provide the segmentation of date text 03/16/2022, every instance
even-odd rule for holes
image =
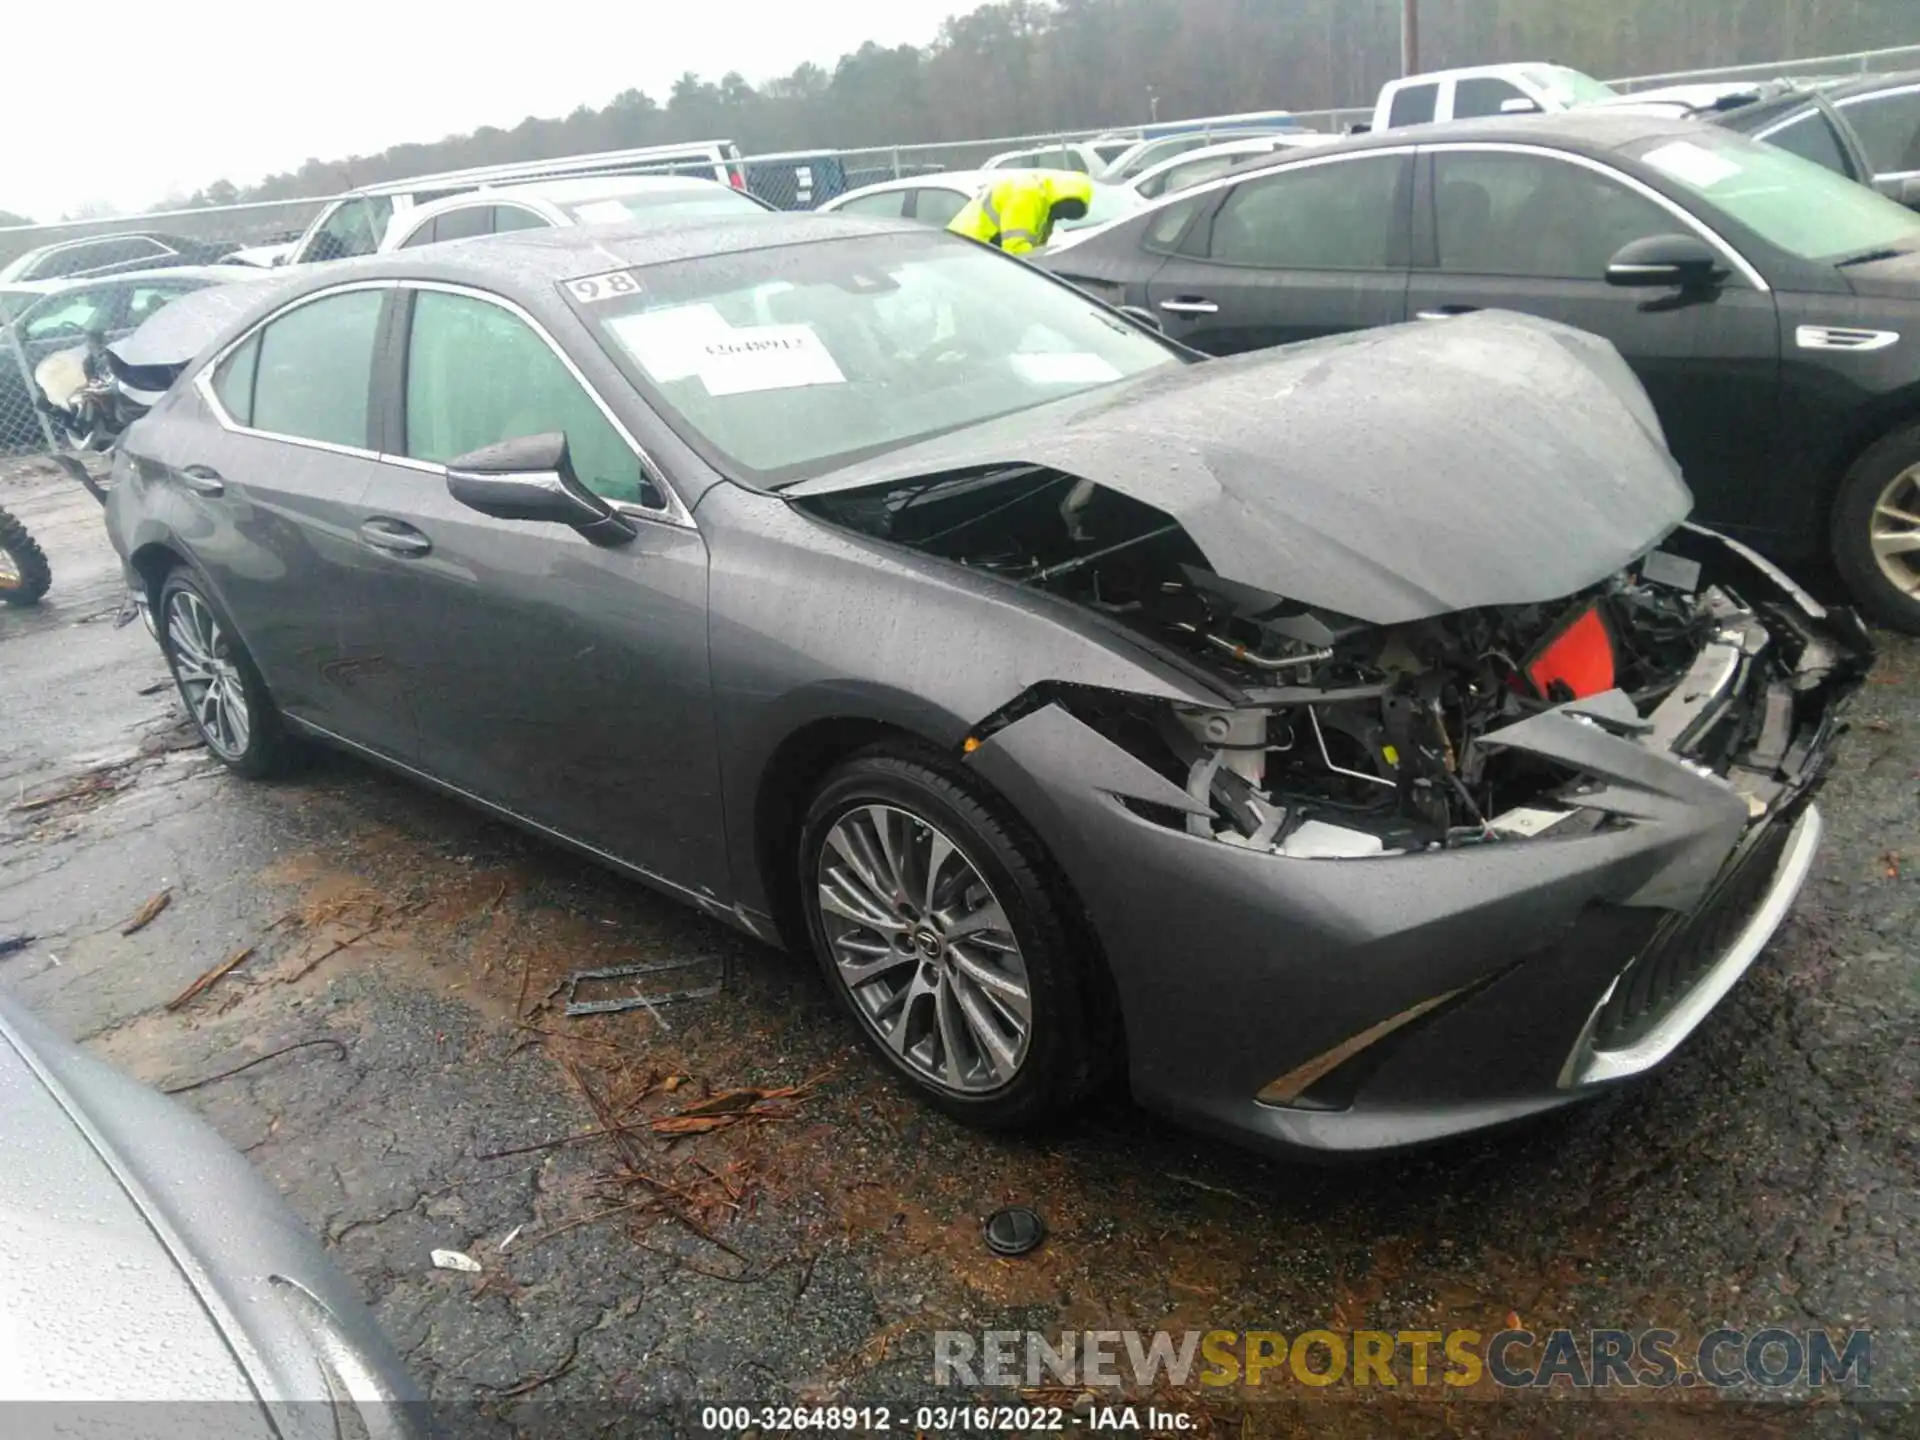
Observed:
[[[1198,1422],[1188,1413],[1160,1404],[1104,1404],[1073,1408],[1044,1404],[1000,1405],[951,1403],[921,1405],[829,1406],[706,1406],[700,1413],[701,1430],[727,1435],[764,1432],[783,1434],[806,1431],[826,1433],[900,1433],[931,1439],[953,1433],[1003,1432],[1022,1436],[1079,1429],[1100,1434],[1177,1434],[1196,1429]]]

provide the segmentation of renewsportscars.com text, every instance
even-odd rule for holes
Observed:
[[[1715,1329],[1688,1340],[1672,1329],[1529,1330],[1422,1330],[1190,1331],[1070,1331],[1053,1338],[1031,1331],[935,1331],[933,1380],[936,1385],[997,1386],[1228,1387],[1475,1387],[1487,1381],[1502,1389],[1706,1387],[1710,1389],[1863,1388],[1871,1384],[1872,1336],[1867,1330]]]

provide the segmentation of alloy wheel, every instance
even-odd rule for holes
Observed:
[[[1920,465],[1914,465],[1897,474],[1883,490],[1875,506],[1870,523],[1870,543],[1874,557],[1886,579],[1901,593],[1909,597],[1920,598]]]
[[[237,761],[246,753],[253,726],[243,679],[229,640],[204,599],[188,590],[176,590],[169,597],[165,611],[168,648],[174,674],[196,724],[209,747],[226,760]]]
[[[9,591],[21,588],[24,583],[24,577],[21,568],[10,551],[0,545],[0,591]]]
[[[949,836],[917,815],[890,805],[866,804],[846,811],[829,830],[817,861],[818,906],[836,973],[877,1038],[926,1083],[953,1094],[976,1095],[1004,1088],[1015,1079],[1027,1054],[1033,1025],[1030,977],[1005,908],[981,873]]]

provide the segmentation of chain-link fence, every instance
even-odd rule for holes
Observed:
[[[321,215],[342,216],[348,196],[328,196],[154,212],[141,215],[0,228],[0,267],[31,251],[40,252],[26,287],[0,280],[0,453],[58,448],[74,439],[70,413],[48,399],[43,381],[64,392],[74,386],[90,329],[114,336],[132,330],[152,311],[192,285],[165,280],[164,268],[203,263],[269,265]],[[1081,169],[1097,165],[1089,143],[1099,140],[1105,159],[1114,141],[1147,128],[1145,124],[1049,134],[730,157],[723,172],[710,165],[698,167],[785,210],[807,210],[867,185],[939,172],[981,169],[998,155],[1019,155],[1025,164]],[[1920,45],[1821,57],[1623,78],[1608,83],[1629,93],[1663,86],[1839,76],[1920,69]],[[1293,122],[1333,134],[1371,117],[1368,106],[1293,113]],[[693,173],[685,163],[663,166],[621,165],[619,173]],[[366,249],[377,239],[378,215],[367,223]]]

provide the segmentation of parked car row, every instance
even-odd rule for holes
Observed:
[[[1786,561],[1832,556],[1855,596],[1885,624],[1920,631],[1920,216],[1787,151],[1696,121],[1598,107],[1368,136],[1253,163],[1171,197],[1038,260],[1103,300],[1146,309],[1179,342],[1219,356],[1412,319],[1435,325],[1481,309],[1515,309],[1571,324],[1609,339],[1644,384],[1699,505],[1699,517]]]

